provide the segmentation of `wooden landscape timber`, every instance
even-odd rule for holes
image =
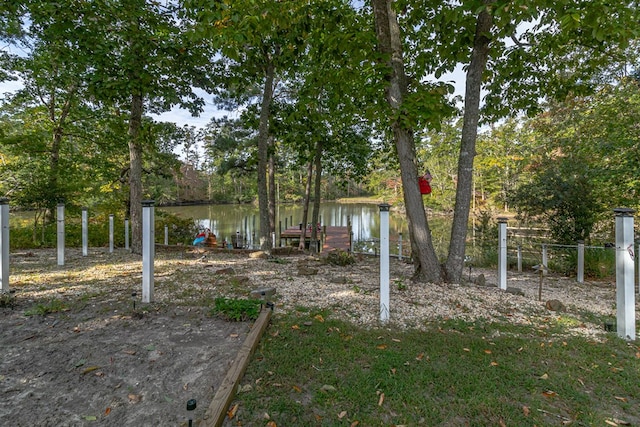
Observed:
[[[246,338],[243,344],[216,393],[201,422],[199,427],[217,427],[221,426],[227,413],[229,407],[235,396],[238,384],[245,372],[249,362],[270,320],[272,313],[272,308],[267,305],[262,310],[258,318],[252,327],[251,331]]]

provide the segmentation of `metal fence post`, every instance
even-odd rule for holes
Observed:
[[[577,283],[584,283],[584,276],[585,250],[584,241],[578,241],[577,252],[578,258],[577,263],[578,261],[577,270]]]
[[[617,335],[622,338],[630,340],[635,340],[635,295],[634,260],[635,256],[633,234],[634,236],[634,220],[633,216],[634,210],[627,208],[614,208],[615,218],[616,254],[616,283]]]
[[[507,286],[507,234],[506,230],[507,224],[507,218],[501,217],[497,219],[498,221],[499,246],[498,251],[498,287],[503,290],[506,290]]]
[[[389,296],[390,292],[389,287],[389,213],[390,205],[384,203],[379,205],[380,213],[380,322],[387,322],[389,319]]]

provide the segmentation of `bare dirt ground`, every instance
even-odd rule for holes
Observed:
[[[202,254],[188,248],[157,248],[155,262],[154,303],[141,304],[142,259],[121,249],[109,254],[104,248],[93,248],[86,258],[76,249],[66,250],[65,266],[57,266],[55,249],[12,252],[10,266],[11,299],[3,297],[0,314],[0,425],[15,426],[183,426],[187,425],[186,400],[196,399],[199,407],[191,413],[195,421],[201,418],[252,325],[248,322],[228,322],[210,314],[216,296],[246,297],[252,289],[271,287],[277,288],[275,316],[301,306],[326,308],[338,317],[367,327],[377,325],[379,302],[379,260],[361,257],[356,264],[342,267],[329,265],[309,256],[283,256],[268,260],[220,252]],[[557,313],[544,308],[546,300],[557,299],[565,303],[568,315],[580,320],[567,323],[567,332],[597,337],[603,334],[602,318],[615,318],[615,284],[607,282],[577,284],[575,279],[550,276],[544,281],[542,301],[538,301],[539,278],[531,273],[509,274],[508,286],[521,288],[522,296],[471,283],[456,285],[417,285],[410,282],[412,266],[392,259],[391,266],[391,323],[385,327],[420,328],[428,322],[449,318],[543,324]],[[472,278],[482,273],[488,285],[495,284],[495,271],[473,270]]]

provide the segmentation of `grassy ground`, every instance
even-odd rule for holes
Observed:
[[[517,326],[500,323],[477,323],[445,322],[434,324],[428,332],[401,332],[384,329],[364,330],[330,318],[330,313],[309,311],[301,308],[298,312],[274,317],[250,364],[230,413],[235,418],[228,425],[309,426],[466,426],[638,425],[640,421],[640,354],[638,345],[620,340],[613,333],[603,340],[566,336],[562,325],[554,322],[539,326]]]

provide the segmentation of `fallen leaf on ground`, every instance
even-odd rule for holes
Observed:
[[[540,379],[547,380],[549,376],[547,375],[549,374],[545,373],[543,375],[538,378]]]
[[[130,355],[135,355],[136,353],[136,351],[134,350],[123,350],[123,353]]]
[[[381,344],[379,345],[375,348],[382,350],[387,348],[387,345],[385,344]]]
[[[490,350],[486,349],[483,351],[487,354],[491,354],[493,352]]]
[[[318,314],[319,315],[314,316],[314,320],[315,319],[322,323],[324,322],[324,319],[322,315]]]
[[[105,416],[109,415],[110,411],[111,413],[111,408],[109,407],[107,407],[105,411]]]
[[[300,387],[296,385],[291,386],[293,387],[294,391],[298,392],[299,393],[303,392],[302,391]]]
[[[547,390],[542,393],[544,397],[552,397],[557,396],[557,393],[551,390]]]
[[[142,398],[141,395],[131,394],[128,395],[128,396],[130,403],[136,403],[140,402]]]
[[[529,407],[525,406],[522,407],[522,408],[524,416],[527,417],[529,416],[530,412],[530,411]]]
[[[270,421],[265,425],[268,427],[277,427],[276,423],[275,422],[271,420],[272,421]]]
[[[618,424],[610,420],[606,419],[605,418],[605,422],[607,425],[614,426],[618,426]]]
[[[423,359],[424,355],[424,353],[420,353],[416,358],[416,360],[420,361],[421,360]]]
[[[398,342],[401,342],[401,340],[396,338],[392,338],[392,341],[400,343]]]
[[[493,361],[489,364],[492,366],[498,366],[498,363],[494,361]]]
[[[343,411],[338,414],[338,418],[341,419],[343,418],[347,415],[347,411]]]
[[[470,349],[468,348],[463,348],[463,351],[468,352],[470,352]]]
[[[378,401],[378,406],[382,406],[382,405],[384,401],[385,396],[384,393],[381,393]]]
[[[628,400],[628,399],[624,397],[614,396],[615,399],[623,402],[627,402]]]
[[[293,325],[292,324],[291,329],[295,330],[299,330],[300,329],[299,325]]]
[[[350,425],[350,427],[355,427],[359,425],[359,421],[355,420],[357,421],[353,421]]]
[[[85,374],[89,373],[98,369],[99,369],[99,366],[91,366],[84,369],[82,373]]]
[[[233,419],[234,418],[239,406],[240,405],[236,404],[227,412],[227,415],[229,419]]]

